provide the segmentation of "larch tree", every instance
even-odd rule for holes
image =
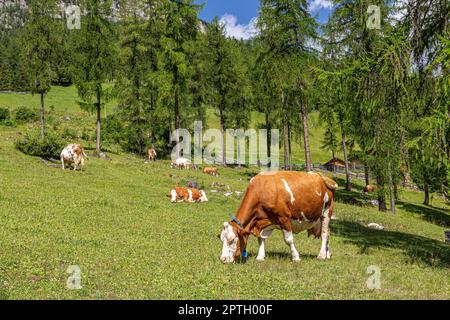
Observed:
[[[107,83],[112,79],[117,55],[116,42],[113,25],[112,16],[111,1],[91,0],[83,0],[81,3],[81,11],[83,15],[81,18],[81,30],[72,30],[75,34],[74,60],[73,64],[74,72],[74,80],[78,90],[78,94],[81,100],[79,103],[82,109],[96,112],[97,119],[96,132],[96,151],[97,155],[101,156],[101,110],[105,107],[107,102],[111,97],[111,86]]]
[[[52,82],[56,77],[55,69],[56,69],[54,61],[57,53],[59,40],[58,37],[61,31],[61,22],[56,19],[58,12],[57,4],[55,0],[34,0],[29,2],[29,19],[26,25],[25,41],[26,51],[25,56],[28,63],[29,83],[29,87],[32,93],[40,95],[40,134],[42,141],[45,137],[45,96],[51,89]]]

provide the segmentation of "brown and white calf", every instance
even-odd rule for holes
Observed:
[[[224,263],[234,263],[245,250],[248,238],[252,234],[259,239],[259,249],[257,260],[265,260],[265,241],[272,233],[274,229],[281,229],[286,243],[290,248],[293,261],[300,261],[300,256],[294,244],[293,234],[303,231],[307,231],[309,235],[322,238],[322,244],[318,259],[330,259],[331,255],[328,245],[328,241],[330,233],[329,225],[331,220],[334,203],[334,194],[337,184],[332,180],[320,174],[311,172],[311,173],[282,171],[278,172],[262,173],[251,179],[248,187],[234,219],[224,224],[220,237],[223,246],[220,260]]]
[[[65,167],[65,164],[74,164],[74,170],[78,170],[77,169],[79,165],[83,170],[84,162],[84,157],[86,157],[83,147],[79,144],[71,144],[64,148],[60,155],[61,159],[62,168],[64,171]]]
[[[202,169],[203,173],[208,174],[214,176],[219,176],[218,168],[210,167],[206,167]]]
[[[194,203],[197,202],[208,202],[208,199],[204,191],[193,188],[178,187],[174,187],[171,191],[169,196],[171,199],[171,203],[184,202]]]
[[[148,150],[148,157],[149,161],[156,161],[157,155],[157,153],[155,149],[152,148]]]

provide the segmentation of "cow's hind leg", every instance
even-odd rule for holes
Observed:
[[[61,158],[62,170],[65,170],[64,158],[62,156]]]
[[[327,204],[323,213],[321,231],[322,244],[320,252],[318,256],[318,259],[323,260],[330,259],[331,257],[331,253],[328,246],[328,242],[330,233],[330,228],[329,228],[332,212],[334,201],[333,203],[333,198],[331,198],[330,203]]]

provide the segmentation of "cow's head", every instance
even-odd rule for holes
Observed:
[[[233,263],[239,260],[243,253],[246,247],[248,236],[250,233],[245,230],[241,229],[237,224],[233,223],[225,222],[222,231],[219,236],[220,240],[221,240],[223,245],[220,260],[224,263]]]

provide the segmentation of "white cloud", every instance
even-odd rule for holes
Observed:
[[[256,26],[257,18],[253,18],[249,23],[244,25],[237,23],[237,19],[234,15],[228,14],[224,14],[220,19],[219,23],[225,26],[226,36],[235,38],[243,40],[247,40],[253,37],[257,34],[257,30]]]
[[[331,9],[333,6],[333,4],[331,0],[312,0],[310,3],[309,8],[311,12],[314,12],[319,10],[323,8],[326,9]]]

